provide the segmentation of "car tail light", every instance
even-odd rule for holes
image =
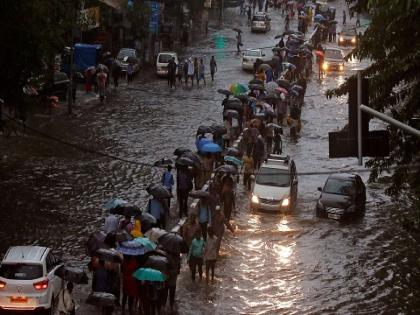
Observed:
[[[36,290],[44,290],[48,288],[48,279],[38,282],[34,283],[33,285]]]
[[[0,281],[0,289],[4,289],[6,285],[6,282]]]

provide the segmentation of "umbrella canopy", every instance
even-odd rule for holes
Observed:
[[[233,30],[239,33],[242,33],[242,30],[237,28],[233,28]]]
[[[243,104],[238,99],[238,102],[232,102],[225,104],[224,109],[225,110],[235,110],[239,112],[242,112],[243,110]]]
[[[289,81],[287,80],[282,79],[278,79],[277,81],[276,79],[276,83],[281,87],[286,88],[284,89],[289,89],[291,85]]]
[[[258,71],[262,70],[265,71],[272,69],[270,65],[266,63],[261,64],[258,68]]]
[[[221,125],[212,125],[211,127],[213,131],[213,135],[220,136],[227,133],[227,131],[225,127]]]
[[[132,204],[127,203],[117,207],[110,210],[110,213],[113,214],[128,216],[134,216],[138,215],[141,211],[139,207]]]
[[[195,166],[195,162],[191,159],[185,156],[181,156],[181,157],[177,159],[175,163],[177,165],[175,166],[180,166],[189,167],[189,166],[193,167]]]
[[[192,161],[194,163],[191,166],[196,168],[199,169],[202,167],[202,162],[201,164],[200,156],[198,154],[191,152],[186,152],[180,157],[182,158],[186,158]]]
[[[103,71],[107,73],[109,72],[109,70],[107,66],[103,64],[98,64],[96,68],[97,73],[98,72],[101,71]]]
[[[229,89],[233,94],[233,95],[237,95],[245,93],[249,90],[248,89],[245,85],[238,83],[234,83],[236,84],[232,84]]]
[[[223,95],[228,96],[232,95],[232,94],[229,90],[223,89],[218,89],[217,91],[218,93]]]
[[[129,241],[133,240],[133,236],[125,230],[120,230],[115,233],[115,240],[118,242],[122,242]]]
[[[55,271],[55,275],[66,281],[72,282],[76,284],[88,284],[88,280],[89,280],[87,275],[82,269],[74,267],[65,266],[61,266]]]
[[[188,247],[184,240],[183,239],[179,234],[171,232],[168,232],[168,233],[159,237],[158,242],[161,247],[166,251],[172,253],[187,253],[188,251]]]
[[[153,166],[158,167],[165,167],[169,165],[172,165],[173,164],[173,160],[168,158],[163,158],[160,160],[156,160],[158,161],[154,162]]]
[[[98,249],[102,248],[106,248],[108,247],[104,242],[106,237],[106,233],[102,231],[98,230],[99,231],[94,232],[90,235],[86,244],[87,250],[87,255],[92,256]]]
[[[275,47],[271,50],[274,52],[280,52],[285,50],[287,48],[283,47]]]
[[[241,155],[241,154],[238,149],[233,147],[230,147],[226,149],[224,153],[225,156],[229,156],[240,157]]]
[[[159,228],[152,228],[152,229],[146,232],[145,235],[147,238],[153,242],[157,243],[159,238],[164,235],[168,233],[167,231]]]
[[[285,62],[286,63],[282,63],[283,68],[294,70],[296,69],[296,66],[295,65],[291,63]]]
[[[316,14],[314,17],[314,22],[319,22],[324,21],[326,20],[324,16],[320,14]]]
[[[86,301],[87,304],[101,307],[106,306],[110,307],[115,305],[116,299],[115,295],[111,294],[112,293],[98,292],[92,292],[88,297]]]
[[[325,56],[324,55],[324,52],[320,50],[315,50],[315,55],[321,57]]]
[[[146,250],[148,251],[152,251],[156,249],[157,247],[157,245],[149,239],[145,237],[137,237],[139,238],[135,238],[133,241],[138,243],[145,247]]]
[[[157,224],[157,221],[155,217],[149,213],[145,212],[143,212],[137,217],[135,218],[140,219],[141,225],[141,230],[143,234],[152,228]]]
[[[256,84],[250,84],[249,87],[252,90],[258,90],[262,91],[265,90],[264,85]]]
[[[199,126],[197,130],[197,136],[198,134],[213,133],[213,131],[212,127],[208,126]]]
[[[151,268],[159,271],[163,273],[165,273],[170,269],[171,265],[171,264],[168,258],[164,256],[157,255],[153,255],[148,257],[143,266],[145,268]]]
[[[230,110],[226,110],[223,112],[223,116],[226,117],[230,117],[236,119],[240,118],[239,117],[239,115],[238,111],[234,110],[232,110],[228,109]]]
[[[279,95],[277,94],[271,93],[266,95],[265,94],[262,99],[268,102],[276,101],[276,100],[280,99]]]
[[[293,90],[295,90],[299,92],[300,93],[302,93],[304,90],[305,89],[301,86],[297,84],[295,84],[290,88]]]
[[[288,91],[284,88],[279,86],[276,90],[275,92],[278,93],[283,93],[287,95],[288,93]]]
[[[231,165],[222,165],[215,169],[215,173],[224,173],[234,175],[236,175],[238,171],[237,172],[237,168]]]
[[[278,88],[278,84],[276,82],[272,81],[265,84],[265,89],[268,93],[272,93]]]
[[[150,184],[146,189],[147,192],[151,195],[156,198],[163,199],[172,197],[171,193],[161,184],[157,183],[152,183],[154,184]]]
[[[231,164],[236,166],[240,166],[242,165],[242,161],[239,159],[235,157],[231,156],[225,156],[224,159],[224,161],[230,163],[228,164],[232,163]]]
[[[249,100],[249,96],[246,94],[238,94],[240,95],[236,95],[236,99],[237,98],[243,103],[248,101]]]
[[[266,127],[271,129],[280,131],[280,134],[282,134],[283,128],[280,126],[274,123],[270,123],[266,125]]]
[[[216,153],[221,152],[223,151],[221,147],[218,144],[214,143],[205,143],[200,149],[201,152],[206,153]]]
[[[191,197],[196,198],[210,198],[210,193],[208,191],[198,190],[194,190],[189,193],[190,198]]]
[[[186,148],[178,148],[174,150],[173,154],[176,156],[181,156],[185,153],[187,152],[191,152],[191,150]]]
[[[110,210],[114,208],[118,207],[127,203],[129,203],[128,202],[122,199],[116,198],[117,199],[112,199],[107,202],[104,206],[107,210]]]
[[[163,282],[165,281],[165,277],[163,273],[158,270],[153,269],[149,268],[139,268],[133,273],[133,277],[138,280],[143,281],[152,281]]]
[[[142,244],[133,240],[131,241],[126,241],[119,244],[117,248],[117,251],[124,255],[135,256],[139,256],[144,254],[148,251],[147,250]]]
[[[249,85],[253,84],[262,85],[264,84],[264,81],[258,79],[254,79],[250,81],[249,80]]]
[[[108,261],[120,263],[122,262],[122,258],[120,254],[120,253],[113,249],[107,249],[101,248],[96,251],[95,256],[96,256],[100,259],[102,259],[106,261]]]

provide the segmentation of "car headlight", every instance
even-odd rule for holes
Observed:
[[[353,37],[351,40],[352,43],[356,43],[356,37]]]
[[[339,65],[339,70],[342,71],[344,70],[344,65],[342,64]]]
[[[282,207],[286,207],[289,206],[289,198],[284,198],[286,199],[283,199],[281,206],[282,204]]]
[[[344,40],[344,39],[341,35],[339,38],[340,43],[341,42],[345,41]]]
[[[328,62],[324,62],[322,66],[323,70],[328,70]]]
[[[253,194],[251,199],[252,203],[256,203],[257,205],[259,202],[259,200],[258,196]]]

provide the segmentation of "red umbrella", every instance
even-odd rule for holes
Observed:
[[[315,53],[317,56],[322,57],[324,56],[324,53],[322,51],[318,50],[316,50]]]

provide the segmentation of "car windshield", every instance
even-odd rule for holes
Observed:
[[[135,57],[135,50],[129,49],[123,49],[125,50],[120,50],[117,57],[119,59],[121,59],[125,57]]]
[[[343,58],[340,50],[336,50],[326,49],[325,52],[325,58],[337,59],[341,59]]]
[[[286,187],[290,186],[290,176],[287,170],[275,169],[277,168],[262,167],[259,172],[256,178],[256,183],[260,185],[272,186],[279,187]]]
[[[262,54],[258,51],[245,51],[244,54],[244,56],[253,57],[260,57],[261,55]]]
[[[255,16],[254,16],[252,20],[255,21],[265,21],[265,17],[261,15],[257,15]]]
[[[167,54],[160,54],[158,60],[159,63],[169,63],[169,62],[172,58],[174,56]]]
[[[0,276],[7,279],[20,280],[31,280],[41,278],[43,275],[43,270],[42,265],[38,264],[2,264],[0,267]]]
[[[349,180],[345,180],[333,178],[329,178],[331,179],[328,179],[324,187],[323,192],[333,194],[351,196],[355,190],[354,187],[353,181]]]

